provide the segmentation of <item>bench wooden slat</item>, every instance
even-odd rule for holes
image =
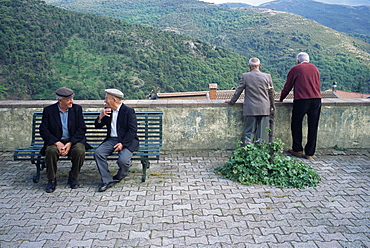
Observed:
[[[150,165],[150,160],[158,160],[160,155],[160,150],[162,146],[162,120],[163,112],[136,112],[137,122],[138,122],[137,133],[139,138],[140,146],[139,150],[134,153],[132,160],[140,160],[143,167],[142,182],[146,181],[146,170]],[[44,142],[39,133],[39,129],[42,119],[42,112],[36,112],[33,114],[32,135],[31,145],[27,148],[20,148],[14,151],[14,160],[29,160],[32,164],[36,164],[37,173],[33,176],[33,180],[36,184],[40,178],[40,171],[44,169],[44,158],[39,154]],[[93,155],[95,150],[103,141],[106,136],[106,128],[95,129],[95,119],[101,112],[83,112],[85,123],[87,127],[86,135],[87,141],[94,149],[87,150],[85,159],[89,160],[93,159]],[[108,157],[109,160],[117,159],[117,153]],[[68,156],[61,156],[60,159],[68,159]]]

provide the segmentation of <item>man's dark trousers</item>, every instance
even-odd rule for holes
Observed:
[[[302,122],[305,115],[307,114],[307,123],[308,127],[307,140],[304,150],[307,156],[313,156],[315,152],[317,139],[318,127],[319,120],[321,109],[321,99],[317,98],[313,99],[308,99],[294,100],[293,105],[292,118],[291,125],[293,144],[292,149],[297,152],[303,151],[302,142]]]
[[[74,180],[77,180],[80,171],[85,159],[85,152],[86,150],[84,144],[80,143],[76,143],[72,145],[68,155],[71,159],[72,165],[71,169],[69,173],[69,177]],[[45,160],[47,171],[47,176],[48,180],[52,180],[56,177],[57,167],[57,163],[59,159],[59,153],[56,145],[50,145],[46,147],[45,154]],[[67,142],[62,142],[65,143]]]

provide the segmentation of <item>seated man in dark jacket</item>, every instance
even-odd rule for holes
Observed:
[[[107,135],[104,141],[96,150],[94,156],[101,178],[102,183],[97,191],[102,192],[113,186],[116,183],[122,180],[128,173],[130,167],[130,163],[133,152],[138,150],[139,146],[139,140],[137,134],[137,123],[135,110],[123,104],[122,100],[123,96],[122,92],[116,89],[105,89],[106,95],[105,99],[106,107],[102,111],[95,121],[95,128],[101,128],[107,125]],[[119,157],[117,163],[119,169],[116,175],[112,177],[108,168],[107,157],[113,152],[118,152]]]
[[[56,181],[57,161],[59,160],[59,156],[65,156],[67,155],[71,157],[72,165],[71,169],[69,173],[68,183],[73,190],[79,187],[78,176],[85,159],[85,149],[92,148],[86,142],[86,136],[85,138],[86,128],[82,112],[82,107],[73,103],[74,91],[63,86],[56,91],[57,101],[59,102],[44,108],[43,113],[42,122],[40,126],[40,134],[44,141],[44,146],[41,151],[42,155],[45,155],[45,161],[47,172],[48,183],[46,187],[46,192],[50,193],[55,191],[56,187]]]

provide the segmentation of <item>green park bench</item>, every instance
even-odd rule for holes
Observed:
[[[142,165],[142,182],[145,182],[146,178],[146,172],[150,165],[150,160],[159,160],[160,152],[162,145],[162,112],[136,112],[137,122],[138,123],[137,130],[140,146],[139,150],[134,153],[132,160],[140,160]],[[33,114],[32,129],[32,136],[31,145],[27,148],[21,148],[14,151],[14,161],[27,160],[36,165],[36,173],[33,177],[33,182],[38,184],[40,177],[40,173],[45,167],[44,157],[39,154],[44,142],[39,133],[39,129],[42,119],[42,112],[36,112]],[[106,128],[96,129],[94,125],[94,121],[101,112],[84,112],[83,115],[87,128],[86,135],[87,141],[93,148],[86,151],[86,155],[85,160],[93,160],[94,151],[103,141],[106,136]],[[107,158],[110,160],[116,160],[118,157],[118,153],[114,153]],[[59,160],[65,160],[69,158],[66,156],[61,156]]]

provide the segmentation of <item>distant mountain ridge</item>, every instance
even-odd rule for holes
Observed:
[[[237,3],[229,2],[227,3],[218,4],[220,5],[227,6],[233,8],[252,8],[255,6],[243,3]]]
[[[370,6],[358,6],[338,5],[326,4],[310,0],[278,0],[260,5],[259,7],[268,8],[297,14],[307,18],[312,19],[323,25],[327,26],[344,33],[351,34],[356,34],[356,33],[370,36]]]
[[[255,7],[256,8],[264,8],[278,10],[300,15],[306,18],[314,20],[323,25],[347,34],[351,34],[368,42],[370,42],[370,5],[359,6],[355,6],[331,4],[327,4],[310,0],[277,0],[268,2]],[[242,4],[226,3],[222,5],[226,5],[232,7],[242,7],[249,8],[254,7],[247,4]]]

